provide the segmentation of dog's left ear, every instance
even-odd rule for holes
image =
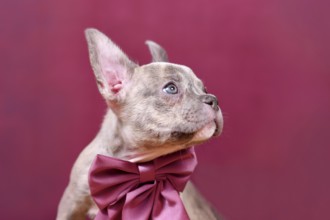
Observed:
[[[167,62],[169,61],[168,58],[166,51],[158,44],[152,41],[148,40],[144,43],[146,43],[149,49],[152,56],[152,62]]]
[[[123,51],[113,42],[105,35],[99,31],[95,29],[86,29],[85,33],[88,45],[89,50],[90,60],[96,79],[99,90],[103,97],[106,99],[107,103],[115,103],[122,99],[125,93],[123,91],[128,84],[134,72],[134,70],[138,65],[131,61]]]

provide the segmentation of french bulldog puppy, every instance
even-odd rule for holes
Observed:
[[[88,44],[91,65],[95,75],[98,88],[101,94],[107,103],[108,109],[100,130],[95,138],[80,154],[73,167],[68,185],[58,207],[57,220],[83,220],[88,215],[92,220],[98,211],[90,195],[88,180],[88,175],[91,164],[97,154],[101,154],[134,162],[146,162],[167,154],[199,144],[214,136],[218,136],[221,132],[223,125],[222,115],[215,96],[207,93],[201,80],[197,78],[191,69],[182,65],[169,63],[165,50],[157,44],[151,41],[146,42],[152,55],[153,61],[149,64],[140,66],[129,59],[118,46],[102,33],[95,29],[87,29],[85,33]],[[185,207],[191,219],[218,219],[207,203],[196,190],[193,185],[189,182],[182,196]]]

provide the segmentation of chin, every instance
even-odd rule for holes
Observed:
[[[197,131],[191,141],[193,143],[199,143],[207,140],[214,136],[217,130],[217,123],[214,121],[212,121],[210,122]]]
[[[193,137],[191,142],[197,142],[199,143],[207,140],[213,137],[218,136],[220,135],[222,131],[223,125],[222,115],[221,114],[217,114],[216,118],[208,123],[196,132],[194,136]]]

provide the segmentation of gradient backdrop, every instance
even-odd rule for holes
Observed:
[[[225,117],[225,128],[222,136],[198,148],[199,165],[193,179],[203,193],[228,220],[312,220],[330,219],[330,142],[329,138],[330,128],[330,26],[329,1],[282,0],[274,1],[252,0],[211,1],[143,0],[139,1],[35,0],[10,1],[0,0],[0,201],[1,219],[16,220],[23,219],[46,220],[54,219],[58,202],[67,183],[71,167],[78,154],[96,134],[105,111],[105,105],[97,90],[89,62],[83,31],[88,27],[95,27],[103,31],[122,47],[127,54],[141,64],[149,62],[150,56],[144,43],[146,39],[156,40],[167,49],[171,61],[189,66],[203,79],[209,91],[217,95]]]

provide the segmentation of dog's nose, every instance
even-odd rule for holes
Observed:
[[[218,100],[217,99],[214,95],[208,94],[207,95],[203,95],[202,98],[202,102],[211,106],[215,111],[219,110],[218,104]]]

